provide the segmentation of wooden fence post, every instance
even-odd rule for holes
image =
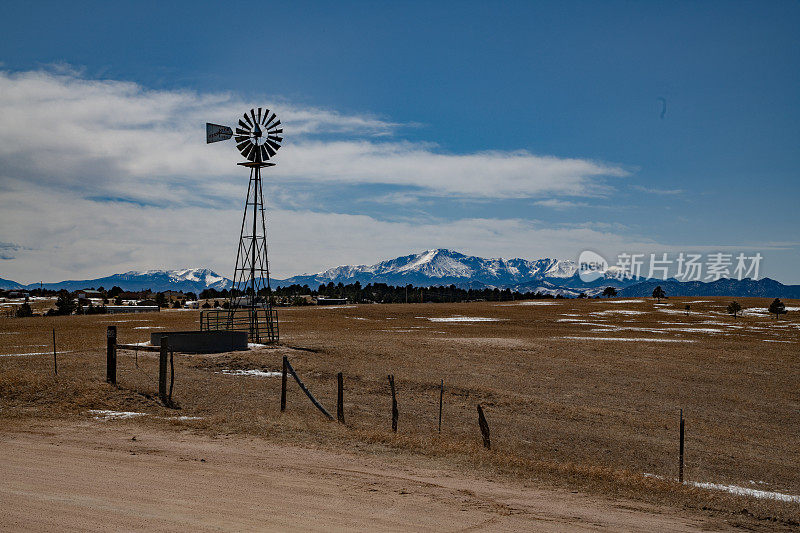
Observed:
[[[158,390],[159,398],[163,404],[167,405],[167,378],[168,348],[168,337],[162,334],[161,339],[159,365],[159,373]]]
[[[444,388],[443,384],[443,380],[442,378],[440,385],[439,413],[438,426],[438,432],[441,433],[442,418],[443,402],[443,394]]]
[[[53,345],[54,367],[54,373],[57,377],[58,372],[57,363],[56,339],[56,337],[55,330],[54,327],[52,332],[53,336]]]
[[[280,407],[280,411],[284,413],[286,406],[286,400],[287,378],[287,357],[283,355],[282,377],[281,392]]]
[[[680,421],[679,462],[679,482],[683,484],[684,472],[684,424],[683,411],[681,408],[680,413]]]
[[[107,326],[107,375],[106,379],[108,383],[116,384],[116,354],[117,334],[117,330],[116,326]]]
[[[172,397],[174,382],[174,351],[170,349],[170,355],[169,359],[170,367],[170,379],[168,399],[170,405],[172,405]]]
[[[343,424],[345,423],[344,415],[343,398],[343,375],[341,371],[337,375],[337,421]]]
[[[397,433],[397,428],[398,418],[399,414],[397,405],[395,384],[393,375],[388,375],[388,378],[391,390],[392,398],[392,431]]]
[[[483,410],[480,404],[478,404],[477,408],[479,420],[479,426],[482,434],[484,447],[490,450],[490,434],[488,424],[485,418]]]

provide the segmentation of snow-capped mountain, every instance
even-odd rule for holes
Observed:
[[[307,274],[274,281],[276,285],[307,284],[311,289],[330,282],[348,284],[357,281],[364,285],[371,283],[386,283],[392,285],[438,286],[453,284],[461,288],[509,288],[516,291],[575,297],[582,293],[591,297],[601,294],[608,285],[617,288],[620,296],[646,296],[651,294],[654,287],[660,284],[672,296],[720,295],[735,296],[765,296],[787,298],[800,298],[800,286],[788,286],[767,278],[756,280],[742,280],[724,279],[713,283],[683,282],[676,280],[616,279],[614,266],[610,268],[599,278],[588,283],[580,279],[576,263],[570,260],[542,259],[531,261],[523,259],[480,258],[445,249],[435,249],[380,262],[373,265],[341,266],[314,274]]]
[[[447,249],[433,249],[419,253],[396,258],[372,265],[340,266],[315,274],[307,274],[280,281],[281,285],[297,283],[312,286],[330,283],[352,283],[358,280],[362,285],[370,283],[385,283],[395,285],[411,284],[420,286],[443,285],[455,284],[459,286],[512,288],[535,281],[548,281],[569,279],[577,275],[577,265],[572,261],[545,258],[534,261],[522,259],[484,258],[466,255]]]
[[[99,278],[86,280],[71,280],[54,283],[43,283],[44,288],[57,290],[64,289],[72,291],[93,287],[97,288],[101,286],[107,289],[118,286],[124,290],[133,291],[150,289],[157,292],[161,292],[169,290],[198,293],[207,288],[213,288],[219,290],[230,288],[232,281],[220,275],[209,269],[199,268],[192,269],[132,271]],[[39,287],[38,282],[26,286],[13,288],[35,289]]]

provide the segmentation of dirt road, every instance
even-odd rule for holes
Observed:
[[[236,437],[216,438],[138,426],[133,423],[92,421],[46,426],[7,428],[0,433],[0,528],[4,530],[307,530],[564,531],[603,530],[626,531],[692,531],[715,526],[701,518],[677,515],[667,510],[636,503],[605,500],[590,496],[470,478],[461,474],[405,464],[399,466],[384,459],[288,446],[284,447],[254,439]]]

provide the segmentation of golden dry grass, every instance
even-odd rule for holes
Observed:
[[[505,303],[374,305],[280,309],[282,347],[211,356],[176,355],[175,412],[156,403],[157,354],[139,353],[136,369],[133,352],[120,352],[118,389],[104,383],[105,327],[116,324],[121,342],[144,342],[155,327],[171,330],[197,329],[198,311],[169,311],[156,314],[16,319],[0,319],[0,354],[46,352],[55,326],[60,354],[58,380],[52,377],[52,355],[0,357],[0,418],[87,417],[89,408],[149,412],[135,423],[171,424],[204,432],[252,434],[276,440],[414,457],[459,468],[476,468],[493,476],[506,476],[707,510],[733,524],[792,527],[800,521],[800,504],[743,498],[641,476],[644,472],[670,479],[677,475],[678,413],[682,407],[686,417],[686,478],[800,495],[800,392],[800,313],[793,311],[777,322],[762,314],[733,319],[723,313],[728,298],[682,298],[659,307],[651,301],[564,300]],[[282,355],[287,355],[308,386],[331,412],[335,412],[336,372],[344,372],[346,428],[326,421],[291,383],[287,414],[279,414],[280,379],[218,374],[221,369],[280,370]],[[399,434],[390,432],[389,372],[396,376],[400,413]],[[492,452],[481,449],[475,404],[482,403],[492,432]],[[437,433],[439,379],[446,387],[442,435]],[[458,316],[492,318],[492,322],[441,322],[428,320]],[[737,299],[746,308],[766,308],[768,299]],[[662,339],[680,342],[592,340],[583,337]],[[201,419],[175,420],[175,414]],[[690,301],[691,314],[682,313]]]

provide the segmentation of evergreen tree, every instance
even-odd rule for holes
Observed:
[[[611,286],[609,286],[605,288],[602,295],[608,298],[617,296],[617,289]]]
[[[727,307],[727,312],[735,317],[736,319],[738,314],[742,309],[741,305],[737,302],[736,301],[732,301]]]
[[[785,308],[785,304],[776,298],[769,306],[768,311],[771,314],[775,314],[776,320],[778,319],[781,314],[785,314],[787,312]]]
[[[660,285],[653,290],[652,297],[656,299],[659,304],[661,299],[666,298],[666,294],[665,292]]]
[[[33,312],[31,307],[27,300],[16,310],[15,317],[19,318],[33,317]]]
[[[59,291],[57,300],[55,305],[57,310],[55,314],[62,315],[70,315],[76,310],[77,306],[76,302],[72,294],[65,290],[61,290],[63,291]]]
[[[167,307],[168,305],[166,298],[166,296],[161,292],[157,292],[155,300],[157,305],[162,308]]]

